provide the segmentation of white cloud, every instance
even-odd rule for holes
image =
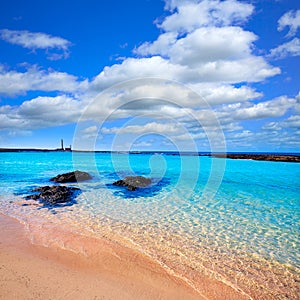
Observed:
[[[53,91],[72,92],[82,90],[87,88],[87,81],[79,82],[77,77],[63,72],[59,72],[51,70],[40,70],[36,67],[30,67],[26,72],[8,71],[4,70],[4,68],[0,68],[0,94],[3,94],[11,96],[19,94],[23,94],[28,91]]]
[[[271,128],[262,128],[265,130],[264,137],[258,136],[256,132],[253,135],[239,124],[242,121],[280,117],[287,113],[288,110],[294,108],[297,104],[296,100],[284,96],[268,101],[255,104],[250,102],[231,104],[227,104],[220,107],[216,107],[214,111],[195,108],[191,109],[169,105],[165,103],[161,106],[154,102],[141,102],[145,104],[139,107],[140,111],[136,112],[139,120],[144,120],[142,124],[133,124],[132,121],[120,127],[119,122],[117,126],[110,128],[106,126],[99,132],[103,135],[115,135],[121,138],[121,142],[128,140],[125,136],[132,135],[138,135],[157,134],[165,136],[174,142],[179,143],[186,141],[197,140],[205,140],[207,136],[203,129],[207,130],[211,136],[218,128],[219,121],[224,132],[230,133],[227,138],[230,143],[236,142],[244,140],[250,142],[259,139],[262,141],[267,138],[267,131],[270,132]],[[76,122],[85,108],[86,103],[64,96],[56,97],[39,97],[25,102],[19,107],[8,106],[8,105],[0,107],[0,129],[13,131],[19,128],[27,130],[52,126],[57,126]],[[82,127],[80,138],[91,139],[99,138],[98,130],[99,126],[94,125]],[[299,124],[299,116],[293,116],[280,125],[283,128],[296,128]],[[128,107],[116,111],[116,119],[123,115],[127,117],[135,115],[135,107]],[[103,106],[99,105],[90,110],[86,111],[88,119],[95,119],[94,116],[101,115]],[[142,116],[141,113],[151,112],[151,116]],[[213,115],[217,115],[217,119],[213,119]],[[274,126],[274,127],[272,133],[276,131]],[[118,101],[122,102],[121,97]],[[281,130],[278,126],[277,130]]]
[[[175,33],[170,32],[160,35],[158,39],[152,43],[145,43],[135,50],[136,54],[147,55],[159,55],[166,56],[170,59],[172,63],[177,63],[190,66],[200,65],[207,62],[222,60],[235,60],[241,58],[249,57],[251,54],[252,43],[258,38],[253,33],[246,31],[239,27],[224,27],[220,28],[214,27],[207,27],[203,28],[200,28],[182,38],[176,39]]]
[[[287,35],[288,36],[294,36],[297,32],[297,31],[300,26],[300,10],[295,11],[291,10],[284,14],[278,21],[278,30],[280,31],[284,30],[285,27],[289,27],[289,31]]]
[[[299,140],[300,130],[300,116],[298,115],[292,115],[287,118],[280,121],[274,121],[266,123],[262,128],[266,136],[270,136],[270,132],[272,133],[272,137],[278,137],[272,142],[275,142],[279,144],[285,144],[289,143],[294,144],[300,144],[300,138]]]
[[[80,134],[81,138],[86,139],[94,139],[98,137],[98,127],[94,125],[92,126],[87,127],[83,129],[82,129]]]
[[[15,30],[1,29],[0,32],[1,39],[13,44],[19,45],[25,48],[32,49],[38,49],[57,48],[66,50],[70,44],[70,42],[64,39],[59,37],[55,37],[47,34],[38,32],[39,33],[34,33],[24,30],[19,31]]]
[[[38,97],[29,101],[24,101],[18,110],[18,115],[29,117],[34,119],[45,120],[55,122],[60,122],[60,118],[64,122],[72,122],[78,118],[78,114],[80,106],[79,102],[66,96],[62,95],[63,96],[51,97]]]
[[[170,50],[170,58],[172,62],[190,66],[201,65],[206,62],[219,61],[224,60],[229,61],[249,57],[251,52],[251,45],[257,38],[253,33],[242,30],[240,27],[224,27],[222,28],[210,27],[208,28],[200,28],[189,34],[185,37],[178,40]]]
[[[195,81],[195,79],[201,82],[211,82],[230,83],[253,82],[257,82],[262,81],[267,78],[281,73],[279,68],[274,68],[267,64],[265,60],[261,57],[252,56],[252,57],[231,61],[215,61],[204,64],[195,70],[191,70],[189,74],[187,74],[191,77],[186,76],[184,79],[192,81]]]
[[[82,130],[83,133],[87,133],[89,134],[94,133],[98,131],[98,127],[94,125],[89,127],[88,127]]]
[[[248,138],[253,136],[254,135],[253,132],[252,132],[248,130],[243,130],[240,132],[232,133],[226,136],[231,139],[239,139],[237,140],[244,139],[248,139]]]
[[[274,122],[274,121],[263,125],[262,129],[265,130],[271,131],[273,132],[277,132],[281,130],[282,128],[278,122]]]
[[[135,140],[136,140],[136,137],[146,139],[140,143],[138,141],[138,146],[151,146],[154,141],[152,135],[158,135],[157,140],[165,141],[168,140],[172,141],[174,143],[189,142],[194,141],[198,139],[206,139],[207,135],[202,128],[198,126],[197,130],[194,132],[187,127],[185,122],[174,122],[174,119],[164,123],[158,122],[151,122],[140,125],[126,125],[122,127],[102,128],[101,132],[105,135],[114,134],[115,136],[114,138],[117,142],[117,144],[122,144],[123,141],[131,141],[133,146],[137,147]],[[149,135],[151,135],[152,140],[149,140]],[[212,131],[211,135],[214,133]]]
[[[226,26],[234,24],[238,24],[247,20],[252,13],[254,8],[251,4],[243,3],[233,0],[227,0],[223,1],[215,0],[205,0],[201,1],[167,1],[166,9],[176,10],[176,12],[166,18],[159,26],[166,31],[172,31],[181,33],[184,32],[191,32],[196,29],[203,26]]]
[[[200,83],[201,84],[188,85],[194,90],[202,97],[206,100],[205,101],[211,105],[224,104],[228,103],[243,102],[248,100],[252,100],[258,98],[262,96],[262,94],[257,92],[251,88],[246,86],[242,86],[238,88],[231,85],[216,84],[208,83],[210,84]]]
[[[285,96],[282,96],[275,99],[255,104],[246,104],[242,105],[242,104],[235,106],[231,111],[230,106],[226,107],[227,113],[230,113],[230,118],[237,120],[246,120],[257,119],[272,118],[282,116],[291,108],[295,106],[296,100],[292,98],[289,98]],[[248,107],[244,106],[248,105]]]
[[[24,101],[20,107],[8,106],[8,105],[0,107],[0,130],[19,129],[29,130],[38,128],[42,128],[54,126],[58,126],[76,122],[80,116],[82,107],[82,103],[76,100],[63,95],[62,96],[52,97],[38,97],[29,101]]]
[[[116,64],[110,67],[105,67],[103,71],[91,82],[91,90],[100,91],[114,84],[137,78],[150,77],[160,78],[172,80],[186,84],[191,84],[207,82],[224,83],[256,82],[261,81],[268,77],[273,76],[280,73],[280,69],[271,66],[261,57],[252,56],[231,61],[221,60],[204,63],[194,68],[179,64],[171,63],[170,61],[159,56],[155,56],[148,58],[129,58],[125,60],[120,64]]]
[[[163,123],[152,122],[141,125],[132,125],[121,127],[106,128],[102,128],[101,132],[104,134],[138,134],[138,135],[154,133],[163,134],[172,134],[176,135],[183,131],[181,127],[180,126],[173,123]]]
[[[293,115],[291,116],[281,123],[282,125],[282,126],[290,128],[299,129],[300,129],[300,116],[298,115]]]
[[[126,118],[137,115],[138,119],[134,118],[130,120],[143,120],[143,124],[124,124],[111,127],[103,126],[101,133],[105,135],[119,136],[141,135],[155,133],[165,135],[175,141],[182,141],[190,139],[205,139],[206,136],[203,130],[210,132],[215,132],[221,128],[225,133],[233,133],[228,137],[232,140],[244,137],[244,139],[251,138],[255,141],[256,134],[250,134],[244,126],[242,122],[248,120],[268,119],[281,117],[297,108],[297,98],[290,98],[286,96],[279,97],[272,100],[259,103],[243,102],[239,102],[232,104],[225,104],[217,106],[212,110],[196,102],[192,104],[188,102],[192,99],[197,100],[197,98],[193,98],[193,94],[185,93],[186,90],[170,85],[169,90],[165,84],[155,90],[155,86],[148,85],[138,85],[136,89],[128,90],[123,94],[112,93],[116,102],[118,109],[111,112],[114,116],[110,119],[113,125],[114,120],[122,117]],[[99,98],[99,105],[88,111],[88,117],[93,117],[92,112],[96,116],[101,116],[102,109],[101,98]],[[167,96],[171,98],[180,95],[180,102],[159,101],[155,98],[163,95]],[[127,103],[125,102],[134,95],[139,99],[143,99]],[[154,98],[145,99],[145,95],[150,95],[153,90],[155,91]],[[132,95],[124,95],[128,92],[132,92]],[[227,98],[232,100],[232,95]],[[229,88],[229,94],[233,91]],[[225,103],[223,99],[220,103]],[[113,110],[113,106],[109,107]]]
[[[143,141],[139,142],[135,142],[132,146],[132,148],[138,148],[147,147],[151,147],[152,145],[152,143],[147,141]]]
[[[126,117],[130,115],[139,115],[152,113],[158,116],[181,116],[190,113],[191,108],[206,108],[210,105],[217,105],[227,103],[243,102],[257,98],[263,95],[246,86],[236,87],[231,85],[227,85],[208,83],[190,84],[186,86],[173,82],[169,82],[165,80],[154,80],[149,78],[142,81],[137,81],[135,86],[131,81],[123,83],[123,85],[115,89],[112,89],[102,93],[95,97],[86,113],[90,116],[94,115],[96,118],[105,115],[107,116],[111,114],[111,118],[122,117]]]
[[[294,39],[275,48],[270,50],[270,52],[269,56],[275,59],[282,59],[286,57],[293,56],[300,56],[300,39],[298,38],[294,38]]]
[[[137,48],[134,49],[134,53],[144,56],[153,55],[155,55],[159,54],[164,57],[165,56],[169,56],[170,47],[171,47],[176,43],[177,39],[177,33],[171,32],[167,32],[162,34],[157,38],[157,40],[151,43],[152,42],[146,42]]]
[[[60,37],[54,36],[47,34],[39,32],[30,32],[26,30],[18,30],[0,29],[0,38],[5,41],[9,43],[21,46],[25,48],[34,50],[37,49],[54,49],[61,50],[63,53],[49,53],[49,59],[55,60],[63,58],[67,58],[69,54],[68,48],[72,45],[69,41]]]
[[[98,91],[100,91],[117,83],[123,82],[128,80],[146,77],[158,77],[166,79],[178,78],[183,77],[185,73],[188,73],[188,70],[181,66],[173,65],[167,60],[159,56],[155,56],[148,58],[142,58],[138,59],[134,58],[128,58],[120,64],[116,64],[109,67],[105,67],[101,73],[92,81],[91,85],[91,89]]]
[[[272,66],[262,57],[253,54],[254,42],[258,36],[237,26],[229,26],[237,19],[243,15],[245,18],[251,14],[253,9],[251,5],[234,1],[204,1],[200,2],[190,1],[173,1],[168,4],[172,7],[178,5],[178,11],[165,19],[161,26],[164,31],[154,42],[146,42],[133,51],[142,57],[136,58],[127,58],[122,63],[107,67],[95,78],[91,85],[92,89],[100,91],[104,88],[118,82],[140,77],[159,77],[177,81],[186,84],[214,83],[221,84],[233,84],[245,82],[258,82],[280,73],[280,69]],[[179,35],[176,28],[166,28],[162,25],[173,17],[177,20],[182,12],[186,10],[190,14],[188,18],[184,17],[182,21],[189,21],[193,19],[193,11],[205,9],[205,14],[216,20],[223,19],[222,27],[217,27],[209,22],[199,23],[193,23],[193,31],[183,26],[185,35]],[[203,21],[201,15],[197,15],[197,20]]]

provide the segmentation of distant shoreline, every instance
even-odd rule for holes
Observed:
[[[211,156],[219,158],[240,159],[264,161],[281,162],[300,162],[300,157],[298,153],[298,155],[292,154],[246,154],[237,153],[233,154],[215,154],[211,155]]]
[[[233,152],[225,153],[195,152],[187,152],[165,151],[119,151],[97,150],[93,151],[87,150],[73,150],[51,149],[22,148],[0,148],[0,152],[57,152],[94,153],[106,153],[127,154],[131,154],[135,155],[142,154],[158,154],[173,155],[196,156],[209,156],[219,158],[240,159],[255,160],[264,161],[287,162],[300,162],[300,153],[275,153],[253,152]]]

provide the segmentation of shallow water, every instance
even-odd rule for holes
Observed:
[[[300,242],[299,238],[300,218],[300,164],[292,163],[220,159],[208,157],[170,155],[166,154],[142,154],[136,155],[101,153],[29,152],[0,153],[0,196],[0,208],[2,212],[17,217],[28,224],[34,219],[42,222],[34,228],[45,228],[46,224],[60,224],[87,235],[104,236],[130,245],[151,256],[177,275],[187,279],[197,289],[197,279],[199,274],[213,277],[256,299],[297,299],[299,295],[300,269]],[[32,188],[42,185],[50,185],[49,179],[57,174],[67,172],[74,169],[90,172],[93,176],[93,180],[78,184],[83,191],[76,199],[76,205],[61,207],[39,207],[31,205],[23,206],[27,202],[19,199],[30,192]],[[129,192],[123,188],[112,186],[112,182],[125,176],[135,174],[152,178],[152,187],[134,192]],[[55,243],[65,247],[67,242],[35,230],[32,237],[36,242]],[[77,252],[81,249],[69,249]]]

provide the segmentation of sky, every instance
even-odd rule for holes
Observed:
[[[98,0],[44,0],[2,0],[0,4],[0,148],[59,148],[61,138],[75,149],[91,150],[198,151],[261,152],[300,152],[300,2],[296,0],[251,0],[247,1],[227,0]]]

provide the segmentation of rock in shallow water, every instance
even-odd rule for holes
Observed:
[[[138,188],[145,188],[151,185],[151,179],[143,177],[144,176],[128,176],[121,180],[119,180],[113,183],[113,185],[118,186],[122,186],[127,187],[128,190],[133,191],[137,189]]]
[[[55,205],[72,201],[74,197],[76,192],[80,191],[80,188],[61,186],[44,186],[31,190],[38,193],[34,194],[33,194],[26,197],[27,201],[29,199],[36,200],[45,204]]]
[[[50,179],[50,181],[59,182],[57,183],[75,182],[83,181],[87,180],[92,179],[92,177],[89,173],[76,170],[76,171],[63,174],[60,174]]]

